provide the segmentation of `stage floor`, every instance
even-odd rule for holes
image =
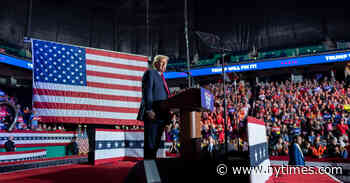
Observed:
[[[79,164],[81,165],[67,165],[45,168],[34,169],[0,174],[0,182],[13,183],[64,183],[77,182],[86,183],[90,182],[105,183],[122,183],[127,175],[129,171],[135,164],[135,162],[125,161],[117,161],[115,162],[96,166]],[[269,182],[284,183],[321,183],[338,182],[326,175],[282,175],[284,176],[275,177]],[[211,180],[207,182],[213,182]]]

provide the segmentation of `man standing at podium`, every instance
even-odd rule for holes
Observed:
[[[165,79],[163,74],[166,70],[167,63],[169,58],[163,55],[158,55],[154,57],[154,59],[152,64],[154,69],[150,69],[145,72],[142,79],[142,100],[137,119],[144,122],[144,159],[156,159],[157,151],[160,146],[161,142],[161,137],[163,133],[166,124],[169,117],[168,114],[164,114],[156,107],[152,104],[156,101],[164,100],[168,99],[170,93]]]

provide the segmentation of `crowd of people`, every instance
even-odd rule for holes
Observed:
[[[16,119],[17,124],[16,122],[12,129],[23,130],[30,129],[34,128],[35,130],[38,126],[39,117],[35,116],[35,112],[30,109],[29,105],[25,105],[23,106],[19,103],[17,98],[15,96],[11,96],[6,93],[2,90],[0,90],[0,103],[1,101],[0,110],[0,130],[7,130],[11,127],[14,120]],[[16,116],[16,110],[18,113],[17,119]]]
[[[247,139],[245,131],[246,125],[246,118],[248,114],[251,107],[249,103],[252,96],[251,87],[248,82],[241,81],[239,82],[232,82],[228,83],[228,87],[226,89],[227,120],[227,127],[228,131],[227,134],[229,143],[233,144],[234,150],[239,150],[248,151],[248,146]],[[225,129],[224,116],[224,91],[221,82],[217,82],[217,83],[204,86],[204,88],[208,89],[213,95],[214,99],[214,112],[203,112],[201,120],[202,130],[202,144],[203,148],[210,148],[211,144],[215,145],[224,143],[225,139],[225,134],[224,127]]]
[[[246,118],[251,107],[249,101],[252,95],[251,90],[251,85],[247,82],[242,81],[238,83],[234,82],[229,82],[226,92],[227,102],[228,141],[233,144],[233,148],[238,151],[240,149],[244,151],[248,151],[248,146],[246,134],[244,128],[246,128]],[[214,108],[213,112],[202,112],[201,121],[202,130],[201,128],[202,140],[202,148],[210,151],[219,150],[217,145],[224,143],[225,139],[224,124],[224,109],[223,105],[224,93],[221,82],[217,82],[202,86],[208,90],[214,95]],[[166,126],[166,141],[174,143],[171,147],[171,152],[178,152],[179,146],[179,134],[180,130],[179,127],[179,114],[173,114],[171,120],[171,124]]]
[[[333,78],[323,78],[315,79],[307,79],[299,83],[294,83],[289,81],[261,83],[258,98],[254,103],[252,110],[252,115],[257,118],[265,121],[267,133],[270,155],[280,156],[281,155],[288,155],[288,149],[293,136],[301,136],[303,142],[301,147],[305,156],[311,156],[315,158],[335,157],[348,158],[349,143],[348,134],[349,136],[350,113],[343,108],[350,103],[350,88],[345,87],[344,81],[337,81]]]
[[[241,151],[248,151],[248,146],[246,132],[246,117],[250,115],[265,122],[270,156],[287,156],[294,137],[298,136],[302,137],[302,150],[305,156],[317,158],[347,158],[350,151],[349,138],[350,112],[346,111],[346,106],[350,105],[350,90],[344,81],[338,81],[334,78],[322,77],[316,77],[311,79],[305,79],[301,82],[292,82],[288,80],[277,82],[262,82],[253,88],[248,82],[242,81],[229,83],[227,89],[227,129],[228,143],[233,144],[234,150]],[[203,86],[212,92],[214,96],[215,106],[213,112],[203,112],[201,120],[202,128],[202,145],[203,149],[211,149],[212,145],[222,144],[225,140],[223,110],[223,91],[221,82],[216,83]],[[173,115],[171,124],[166,127],[166,136],[168,141],[173,142],[172,150],[178,149],[179,122],[178,115]]]

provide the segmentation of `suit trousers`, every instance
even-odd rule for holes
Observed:
[[[156,120],[152,121],[146,120],[144,122],[144,159],[155,159],[157,154],[158,149],[160,148],[161,142],[161,138],[164,131],[165,125],[166,123],[162,120]]]

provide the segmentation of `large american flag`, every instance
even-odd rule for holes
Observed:
[[[147,57],[83,47],[69,45],[39,40],[32,40],[33,62],[34,75],[33,76],[33,106],[41,118],[41,122],[66,123],[107,124],[119,124],[138,125],[143,124],[136,120],[138,110],[141,100],[141,83],[143,72],[148,68]]]

